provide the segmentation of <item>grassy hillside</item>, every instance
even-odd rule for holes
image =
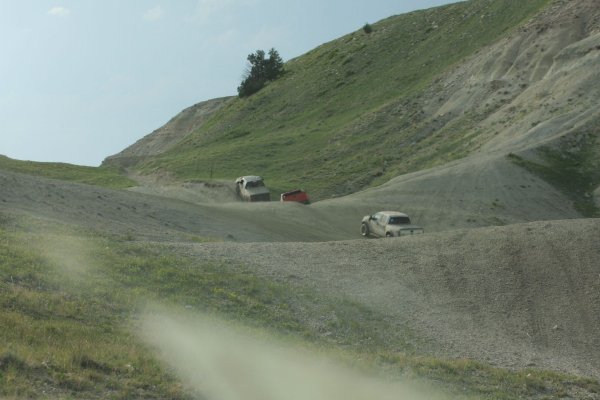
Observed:
[[[203,311],[231,318],[253,327],[284,335],[295,343],[316,347],[367,368],[373,368],[391,377],[413,377],[450,392],[458,398],[477,398],[504,399],[542,396],[559,397],[572,391],[599,392],[600,388],[596,381],[536,370],[508,371],[469,360],[446,360],[414,355],[410,344],[416,340],[411,332],[390,330],[384,317],[375,311],[341,298],[325,298],[312,292],[309,288],[258,278],[249,271],[219,263],[199,262],[173,252],[168,246],[128,242],[119,237],[105,236],[44,222],[1,215],[0,222],[0,347],[0,398],[109,398],[113,399],[146,398],[188,399],[194,397],[135,333],[137,317],[148,301],[173,306],[173,313]],[[320,316],[331,313],[337,315],[324,326]],[[330,335],[321,335],[324,328]]]
[[[63,163],[41,162],[25,161],[15,160],[4,156],[0,156],[0,169],[48,178],[94,185],[116,189],[126,188],[136,185],[134,181],[122,175],[117,167],[95,167],[81,166]]]
[[[592,126],[576,135],[564,138],[554,145],[544,146],[537,151],[534,160],[529,160],[514,154],[509,154],[508,158],[520,166],[536,174],[559,189],[571,199],[575,208],[583,215],[590,218],[600,218],[600,209],[596,204],[593,197],[593,193],[600,185],[600,134],[600,122],[596,121]]]
[[[424,112],[427,102],[436,101],[435,95],[424,100],[423,92],[435,82],[437,76],[448,71],[461,60],[500,38],[547,4],[549,0],[537,0],[525,2],[475,0],[389,18],[372,25],[374,31],[368,35],[362,29],[319,47],[300,57],[286,62],[286,75],[251,97],[228,102],[199,129],[164,154],[138,165],[143,172],[166,170],[183,179],[215,177],[231,179],[244,174],[261,174],[276,191],[303,186],[318,198],[349,193],[403,173],[442,163],[465,155],[474,149],[467,138],[482,117],[467,113],[446,126]]]

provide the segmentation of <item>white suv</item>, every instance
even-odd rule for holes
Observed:
[[[261,201],[270,201],[270,191],[264,184],[263,178],[259,176],[243,176],[236,179],[236,194],[243,200],[252,202]]]
[[[363,217],[361,227],[361,234],[365,236],[388,237],[403,236],[407,235],[420,234],[424,233],[424,229],[420,226],[412,224],[408,215],[399,212],[391,211],[383,211]]]

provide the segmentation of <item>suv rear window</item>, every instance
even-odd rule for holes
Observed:
[[[388,224],[395,225],[405,224],[409,224],[411,223],[409,217],[399,216],[395,216],[389,218]]]
[[[263,181],[248,181],[245,186],[248,188],[256,187],[260,187],[264,186],[264,185]]]

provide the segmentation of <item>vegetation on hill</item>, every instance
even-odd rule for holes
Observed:
[[[195,132],[165,153],[142,162],[138,168],[147,173],[165,169],[182,179],[207,178],[212,170],[215,178],[231,179],[249,173],[263,175],[276,192],[305,186],[316,199],[349,193],[404,173],[443,163],[465,155],[474,150],[467,133],[475,131],[479,116],[466,114],[449,126],[424,116],[422,94],[437,78],[467,57],[500,38],[547,4],[549,0],[535,0],[526,2],[475,0],[392,17],[371,25],[371,34],[360,29],[337,40],[325,44],[285,64],[286,74],[253,96],[229,102]]]
[[[0,169],[48,178],[87,184],[116,189],[120,189],[135,186],[136,182],[124,176],[118,168],[113,166],[103,167],[95,167],[81,166],[63,163],[24,161],[11,159],[4,156],[0,156]]]
[[[527,159],[515,154],[509,154],[508,158],[520,166],[536,174],[563,192],[566,196],[572,200],[575,209],[588,218],[600,218],[600,209],[596,204],[593,197],[593,193],[600,185],[600,139],[597,134],[597,129],[587,134],[576,135],[563,140],[558,146],[544,146],[537,151],[537,161]],[[593,128],[598,129],[597,125]]]
[[[269,58],[265,58],[265,52],[262,50],[258,50],[254,53],[250,54],[247,58],[249,65],[248,69],[242,82],[238,88],[239,97],[247,97],[257,92],[264,87],[267,83],[276,79],[284,73],[283,65],[283,61],[276,50],[273,48],[269,50]]]

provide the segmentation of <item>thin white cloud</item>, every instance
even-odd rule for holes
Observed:
[[[194,13],[192,18],[197,21],[204,22],[208,20],[215,14],[219,12],[228,8],[233,5],[233,0],[198,0],[196,6]]]
[[[70,10],[64,7],[57,6],[52,8],[48,11],[49,16],[50,15],[56,17],[64,18],[69,16],[70,14]]]
[[[154,22],[159,20],[163,18],[164,14],[164,12],[163,8],[159,5],[145,11],[143,15],[143,19],[150,22]]]
[[[238,35],[238,31],[234,29],[231,29],[221,33],[214,38],[214,43],[221,46],[229,45],[235,43],[237,39]]]
[[[195,8],[190,19],[197,22],[204,23],[216,17],[225,15],[232,10],[240,11],[245,8],[254,7],[258,4],[259,0],[197,0]]]
[[[272,47],[276,47],[278,43],[285,42],[290,36],[289,30],[285,26],[263,27],[253,35],[248,38],[246,44],[248,48],[260,48],[266,50]]]

